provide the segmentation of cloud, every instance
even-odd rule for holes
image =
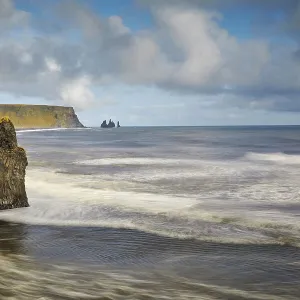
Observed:
[[[60,92],[61,100],[62,98],[64,104],[76,106],[79,109],[83,109],[92,105],[95,104],[95,97],[93,93],[91,92],[90,87],[91,83],[90,79],[86,76],[85,76],[69,82],[64,83],[60,88]]]
[[[0,33],[1,33],[5,30],[18,27],[24,25],[26,25],[29,21],[29,15],[27,12],[23,11],[19,11],[15,9],[14,4],[12,0],[0,0]]]
[[[124,84],[134,86],[154,86],[183,95],[188,94],[198,95],[199,101],[204,101],[202,95],[216,95],[218,100],[211,105],[257,108],[268,110],[288,110],[284,103],[288,104],[290,109],[300,111],[300,101],[296,96],[300,91],[299,55],[298,44],[294,43],[274,47],[268,40],[256,39],[240,40],[221,27],[222,16],[221,12],[224,7],[229,8],[235,5],[251,5],[267,11],[282,9],[285,15],[285,22],[279,27],[287,33],[295,36],[299,31],[299,2],[291,0],[241,1],[234,0],[224,1],[196,1],[192,0],[180,1],[141,1],[151,7],[154,23],[150,30],[134,31],[124,25],[121,16],[102,17],[86,6],[82,6],[75,1],[62,1],[56,11],[57,21],[62,23],[58,30],[48,31],[47,19],[40,27],[33,22],[35,15],[19,10],[8,0],[0,0],[0,78],[0,91],[18,95],[38,97],[83,109],[94,105],[99,101],[93,91],[95,87],[118,84]],[[16,28],[21,28],[30,26],[28,31],[20,38],[16,35]]]
[[[137,0],[138,3],[155,10],[162,8],[171,6],[180,8],[181,9],[201,9],[215,11],[224,11],[224,9],[233,9],[242,11],[244,9],[249,9],[255,12],[257,18],[256,21],[259,21],[260,25],[276,26],[280,23],[288,23],[299,22],[299,0],[263,0],[265,1],[257,0],[184,0]],[[271,18],[275,23],[267,23]],[[277,16],[272,14],[277,11]],[[280,18],[277,18],[279,14]]]

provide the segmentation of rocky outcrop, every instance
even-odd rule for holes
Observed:
[[[102,122],[101,127],[102,128],[115,128],[116,126],[114,122],[110,119],[108,124],[106,120],[105,120]],[[119,128],[120,127],[119,120],[117,123],[117,127]]]
[[[8,117],[3,117],[0,121],[0,210],[24,207],[28,207],[29,206],[25,188],[25,169],[28,164],[25,149],[18,147],[15,129],[13,124]]]
[[[110,119],[108,125],[105,119],[104,121],[103,121],[101,125],[101,128],[114,128],[115,127],[115,123]]]
[[[41,105],[32,105],[10,104],[0,104],[0,116],[7,116],[11,119],[16,129],[25,128],[71,128],[84,127],[79,120],[72,107],[55,106]]]

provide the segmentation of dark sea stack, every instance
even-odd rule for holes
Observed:
[[[25,170],[28,163],[25,150],[20,147],[18,147],[15,129],[13,124],[8,117],[3,117],[0,121],[0,210],[25,207],[29,207],[25,186]]]
[[[110,119],[108,124],[108,128],[114,128],[115,127],[115,123]]]
[[[108,124],[105,119],[104,121],[103,121],[101,125],[101,128],[115,128],[116,126],[114,122],[110,119]]]
[[[101,128],[107,128],[107,125],[106,120],[104,120],[101,125]]]
[[[120,128],[121,127],[119,121],[117,123],[117,128]]]

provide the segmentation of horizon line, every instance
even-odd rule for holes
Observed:
[[[286,127],[299,127],[300,125],[300,124],[257,124],[259,125],[255,124],[251,125],[252,124],[248,124],[244,125],[243,124],[239,125],[123,125],[119,128],[130,127],[174,127],[279,127],[277,126]],[[96,128],[101,126],[97,125],[93,125],[91,126],[87,126],[85,127],[89,127]]]

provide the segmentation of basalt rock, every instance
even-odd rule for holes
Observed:
[[[105,119],[104,121],[103,121],[101,125],[101,128],[114,128],[116,126],[114,122],[110,119],[108,125]]]
[[[3,117],[0,121],[0,210],[16,208],[27,207],[29,206],[25,187],[25,170],[28,163],[25,150],[22,147],[18,147],[15,129],[13,124],[8,117]]]

